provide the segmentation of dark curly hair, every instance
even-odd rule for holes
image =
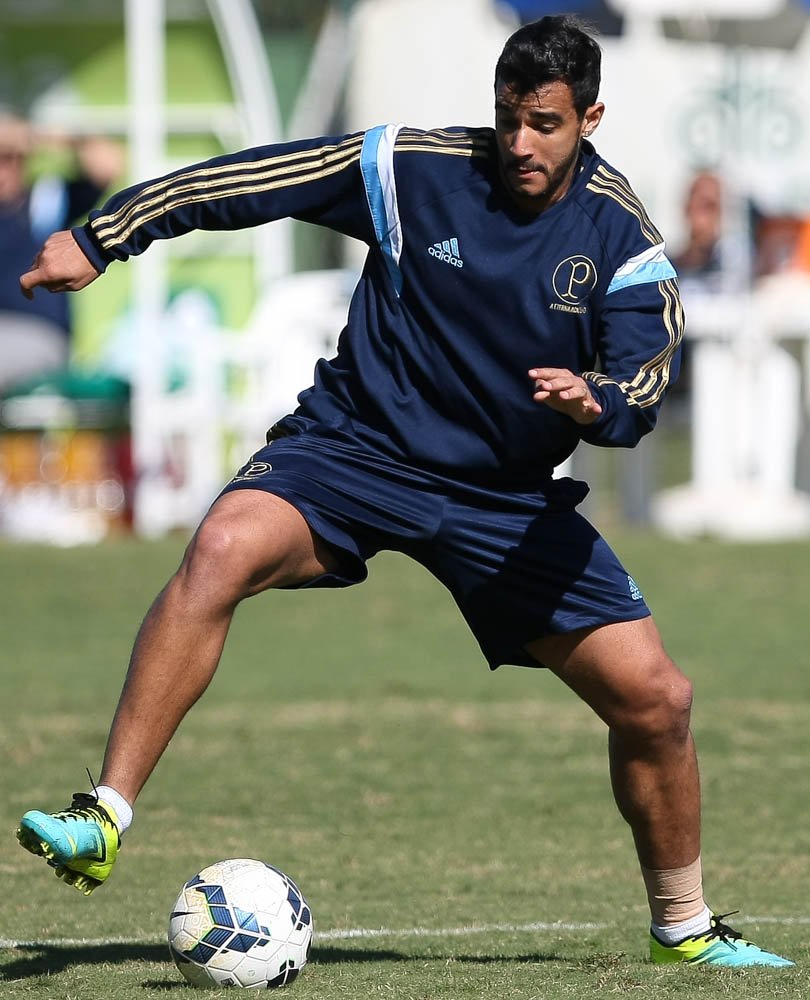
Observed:
[[[597,101],[601,77],[601,48],[581,21],[572,15],[552,15],[526,24],[513,33],[507,41],[496,65],[495,84],[504,83],[522,96],[555,81],[561,81],[570,87],[576,112],[580,116]]]

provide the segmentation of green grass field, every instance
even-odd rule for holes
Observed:
[[[26,807],[60,808],[98,767],[134,631],[150,600],[181,557],[182,542],[115,541],[90,550],[0,546],[2,609],[0,824],[0,997],[131,999],[191,995],[168,958],[164,935],[169,911],[182,882],[207,863],[228,856],[260,857],[295,877],[312,906],[317,927],[311,965],[286,993],[304,1000],[327,998],[572,998],[621,996],[735,998],[807,997],[810,992],[810,827],[808,823],[810,699],[807,595],[810,591],[810,544],[750,546],[671,542],[648,534],[618,534],[613,541],[652,605],[670,651],[696,684],[695,732],[701,757],[705,805],[704,861],[709,902],[722,911],[741,910],[732,922],[758,942],[795,958],[798,967],[780,972],[653,968],[646,960],[646,906],[629,836],[612,803],[607,775],[604,728],[545,671],[487,669],[446,593],[419,568],[394,555],[377,557],[367,584],[349,591],[265,594],[240,608],[217,679],[181,729],[139,801],[135,821],[111,881],[89,899],[60,884],[43,864],[17,847],[14,828]]]

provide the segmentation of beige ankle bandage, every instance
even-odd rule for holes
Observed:
[[[663,926],[680,923],[700,914],[705,906],[703,895],[701,860],[699,856],[693,863],[684,867],[668,870],[656,870],[641,868],[645,884],[653,923]]]

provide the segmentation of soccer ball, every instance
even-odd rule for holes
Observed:
[[[248,859],[222,860],[205,868],[183,886],[170,914],[168,938],[171,955],[182,975],[195,986],[208,987],[236,986],[250,988],[278,987],[292,982],[307,963],[313,932],[313,922],[310,909],[293,880],[277,869],[261,861]]]

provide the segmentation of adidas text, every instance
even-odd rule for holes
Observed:
[[[440,260],[461,269],[464,265],[461,258],[457,239],[455,237],[450,239],[435,243],[428,248],[428,253]]]

